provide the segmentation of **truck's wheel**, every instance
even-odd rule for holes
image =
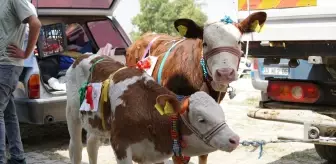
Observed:
[[[315,144],[315,149],[319,156],[324,159],[328,161],[329,162],[331,162],[336,163],[336,155],[335,157],[336,151],[336,146],[322,145]]]

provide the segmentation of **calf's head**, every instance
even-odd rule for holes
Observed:
[[[225,86],[233,81],[237,80],[237,70],[239,66],[241,54],[242,54],[241,48],[240,41],[242,34],[252,32],[254,31],[256,22],[261,26],[265,23],[267,16],[265,12],[257,12],[252,14],[245,19],[239,23],[235,23],[226,21],[222,21],[210,23],[205,24],[204,27],[200,27],[193,21],[189,19],[177,19],[174,23],[176,30],[180,32],[180,34],[187,38],[200,38],[203,42],[203,55],[209,74],[213,79],[212,84],[213,89],[217,91],[222,91],[227,87]]]
[[[183,134],[183,139],[186,143],[187,147],[182,150],[184,154],[193,156],[198,155],[209,153],[218,150],[229,152],[233,151],[239,144],[239,136],[230,129],[226,123],[224,113],[222,109],[218,103],[206,93],[202,91],[198,91],[187,98],[180,102],[174,96],[168,95],[161,95],[157,97],[157,103],[163,107],[167,101],[172,105],[176,112],[179,112],[183,121],[183,124],[193,133],[190,135]]]

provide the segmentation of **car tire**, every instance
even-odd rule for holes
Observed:
[[[336,163],[336,155],[335,157],[336,151],[336,146],[322,145],[315,144],[315,149],[318,155],[322,158],[328,161],[328,162],[335,163]]]

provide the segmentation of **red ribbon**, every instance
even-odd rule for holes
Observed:
[[[190,157],[188,156],[184,156],[184,161],[189,161],[190,159]]]
[[[141,60],[137,62],[137,67],[140,69],[148,69],[152,66],[151,65],[150,59],[146,58],[145,60]]]
[[[94,108],[93,99],[92,95],[93,89],[91,85],[89,85],[87,86],[86,99],[87,103],[90,105],[90,109],[93,110]]]

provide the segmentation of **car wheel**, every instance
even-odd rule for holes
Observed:
[[[315,149],[318,155],[322,158],[328,161],[329,162],[336,163],[336,155],[335,157],[336,151],[336,146],[322,145],[315,144]]]

